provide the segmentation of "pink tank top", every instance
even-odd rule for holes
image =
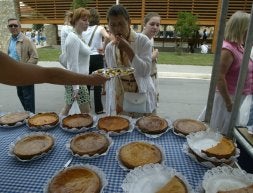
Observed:
[[[244,49],[242,45],[239,45],[235,43],[224,41],[223,40],[223,44],[222,48],[225,49],[229,50],[232,54],[234,58],[233,62],[230,67],[226,75],[226,79],[229,93],[232,95],[234,95],[236,91],[237,82],[239,75],[240,71],[240,67],[242,63]],[[243,94],[246,95],[253,93],[253,61],[250,59],[248,66],[248,71],[243,91]]]

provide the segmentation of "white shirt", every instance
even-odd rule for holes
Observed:
[[[205,53],[204,54],[208,53],[208,45],[204,44],[203,43],[200,47],[201,49],[201,53]]]
[[[67,68],[72,71],[75,72],[88,75],[89,73],[89,64],[90,56],[89,56],[91,52],[89,46],[82,41],[75,32],[70,32],[67,37],[65,43],[63,50],[66,54],[67,60]],[[79,87],[77,84],[75,87],[73,86],[74,89],[78,89]]]
[[[61,30],[61,50],[63,50],[63,47],[66,39],[68,35],[73,29],[73,27],[69,25],[64,25]]]
[[[98,26],[95,32],[91,42],[90,46],[92,53],[91,55],[97,55],[99,54],[98,50],[99,48],[103,48],[102,38],[103,38],[101,31],[103,28],[102,26]],[[87,44],[88,44],[95,29],[97,25],[93,25],[95,26],[89,26],[87,30],[82,33],[82,36]]]
[[[154,85],[152,79],[150,75],[151,71],[152,59],[151,60],[152,47],[151,43],[147,36],[140,33],[137,33],[135,41],[131,42],[131,46],[135,53],[135,55],[130,65],[132,67],[135,69],[134,74],[138,87],[140,93],[146,93],[147,95],[148,102],[147,103],[147,108],[148,112],[153,112],[156,107],[156,102],[157,104]],[[115,50],[115,46],[111,41],[107,46],[105,52],[105,57],[108,67],[117,67],[116,61]],[[106,95],[106,102],[111,104],[110,108],[110,112],[115,112],[115,104],[112,103],[112,101],[115,101],[115,89],[110,89],[112,93],[112,95]],[[112,79],[110,83],[111,84],[111,88],[115,88],[115,81]]]

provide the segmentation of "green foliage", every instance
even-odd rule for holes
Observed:
[[[184,40],[188,40],[189,37],[192,37],[195,32],[195,31],[199,29],[199,26],[195,23],[197,23],[198,17],[189,12],[179,12],[178,14],[178,18],[175,27],[175,31],[177,35],[181,37],[182,41]]]
[[[44,26],[44,24],[33,24],[32,27],[32,29],[36,31],[43,30]]]
[[[80,7],[86,7],[86,5],[92,0],[73,0],[72,4],[72,8],[75,9],[76,9]]]

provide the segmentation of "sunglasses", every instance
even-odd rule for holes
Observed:
[[[7,26],[10,28],[17,28],[19,26],[16,24],[11,24]]]

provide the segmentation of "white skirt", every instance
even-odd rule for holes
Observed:
[[[221,133],[221,134],[228,135],[229,131],[229,125],[231,116],[231,112],[228,112],[226,106],[226,105],[220,93],[218,92],[216,92],[214,98],[212,113],[210,121],[210,128]],[[205,108],[198,118],[198,120],[203,121],[204,121],[206,110],[206,106]],[[245,96],[244,94],[241,98],[240,106],[241,106],[243,99],[244,101]],[[233,99],[234,99],[234,96],[229,96]],[[238,114],[239,116],[239,113]]]

